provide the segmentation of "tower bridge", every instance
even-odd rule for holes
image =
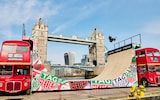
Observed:
[[[94,67],[95,66],[84,66],[70,65],[51,65],[52,69],[56,69],[69,68],[80,69],[89,71],[93,71]]]
[[[84,45],[88,45],[89,53],[89,62],[91,67],[92,65],[99,66],[104,66],[105,64],[104,54],[105,50],[104,41],[104,36],[101,32],[100,34],[96,28],[95,28],[91,37],[87,37],[86,39],[77,37],[78,36],[73,36],[69,37],[61,35],[55,34],[50,34],[48,31],[48,23],[45,23],[45,25],[42,21],[42,18],[40,18],[33,27],[32,32],[32,36],[38,37],[37,38],[37,47],[39,55],[43,64],[44,63],[47,61],[47,45],[48,41],[53,42],[59,42],[75,44]]]
[[[80,38],[76,36],[70,36],[72,37],[66,36],[55,34],[48,34],[48,41],[57,42],[67,43],[76,44],[87,45],[91,45],[96,44],[96,40],[88,38],[84,39],[85,38]]]

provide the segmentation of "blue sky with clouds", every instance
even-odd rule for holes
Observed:
[[[99,32],[104,33],[105,39],[105,45],[109,49],[113,49],[113,43],[109,43],[108,38],[109,34],[110,35],[117,38],[117,42],[137,34],[141,34],[142,38],[142,47],[155,47],[160,49],[160,0],[0,0],[0,44],[3,40],[12,39],[21,39],[22,31],[22,24],[25,23],[25,26],[27,35],[31,35],[31,31],[33,26],[40,17],[42,17],[44,23],[48,20],[49,29],[49,33],[61,34],[65,36],[70,36],[75,35],[79,37],[86,38],[91,35],[95,27],[98,28]],[[80,62],[80,60],[83,54],[88,54],[88,46],[68,44],[55,42],[48,42],[48,60],[50,60],[54,63],[59,63],[64,64],[64,53],[67,52],[72,51],[76,52],[76,62]]]

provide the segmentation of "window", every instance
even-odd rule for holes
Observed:
[[[158,51],[154,52],[154,56],[160,56],[160,52],[156,52]]]
[[[16,53],[16,51],[19,52],[27,52],[29,50],[29,46],[23,46],[9,45],[3,45],[2,51],[4,52],[11,53]]]
[[[30,68],[29,70],[30,67],[29,66],[15,66],[14,70],[14,74],[17,75],[28,75],[29,73]]]
[[[25,75],[29,74],[29,70],[28,69],[24,69],[23,72],[24,76]]]
[[[149,70],[150,72],[154,72],[156,70],[155,67],[156,66],[149,66]]]
[[[151,61],[154,62],[158,62],[158,57],[151,57]]]
[[[27,52],[29,50],[29,46],[18,46],[17,48],[17,52]]]
[[[153,56],[152,52],[148,51],[147,54],[147,56]]]
[[[160,65],[155,67],[156,68],[156,72],[159,72],[160,74]]]
[[[2,52],[12,53],[16,53],[16,46],[14,45],[3,45],[2,50]]]
[[[145,66],[141,66],[140,68],[140,72],[147,72],[147,67]]]
[[[144,51],[140,51],[142,52],[138,52],[140,53],[138,54],[140,57],[145,56],[145,52]]]
[[[12,75],[12,66],[0,66],[0,75]]]
[[[41,30],[41,36],[43,36],[43,32]]]

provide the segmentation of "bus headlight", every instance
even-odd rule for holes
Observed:
[[[29,85],[28,84],[26,81],[24,84],[25,87]]]
[[[4,86],[2,85],[4,84],[0,82],[0,87]]]

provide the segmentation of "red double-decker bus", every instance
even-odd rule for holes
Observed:
[[[0,54],[0,91],[2,92],[11,93],[26,92],[28,94],[30,93],[31,81],[31,59],[30,43],[26,41],[12,40],[7,40],[2,43],[2,46]]]
[[[151,84],[155,84],[159,86],[160,86],[160,53],[158,49],[154,48],[144,48],[142,49],[136,50],[136,59],[138,74],[138,83],[143,85],[146,86],[150,86]]]

